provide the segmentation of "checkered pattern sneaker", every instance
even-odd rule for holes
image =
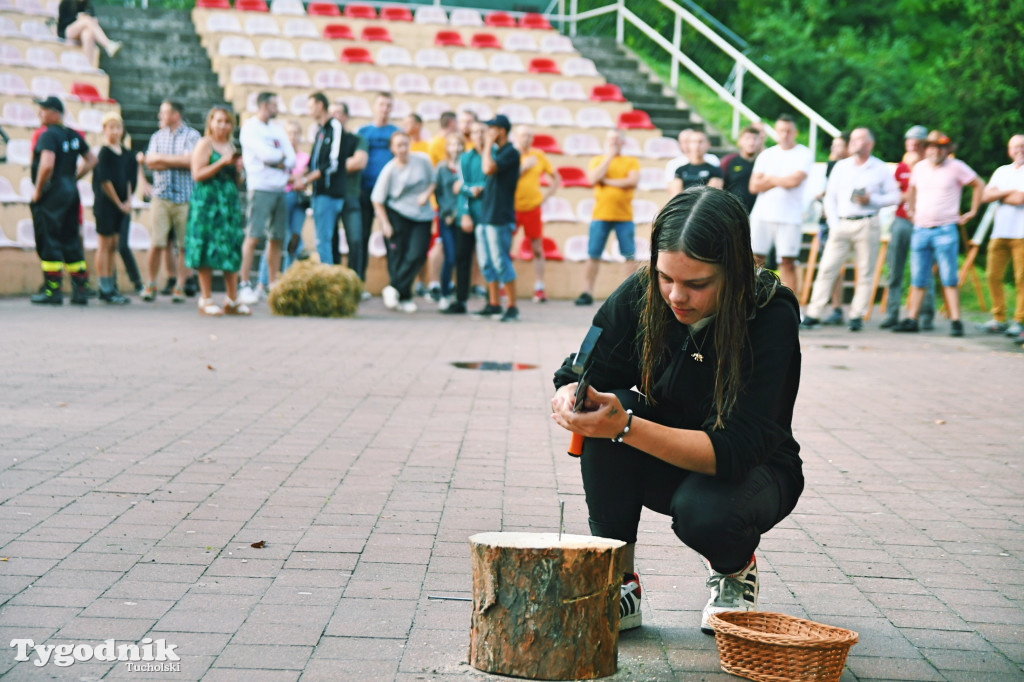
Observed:
[[[757,606],[758,586],[756,559],[753,555],[746,567],[737,573],[731,574],[722,574],[710,569],[711,573],[706,582],[712,593],[702,613],[701,627],[702,631],[712,635],[714,631],[708,622],[711,615],[728,611],[755,611]]]
[[[620,592],[620,618],[619,631],[627,630],[639,627],[642,621],[641,606],[641,588],[638,573],[625,573]]]

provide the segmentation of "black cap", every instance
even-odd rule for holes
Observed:
[[[492,119],[485,122],[485,125],[489,127],[498,127],[503,129],[507,132],[509,132],[511,128],[510,120],[504,114],[498,114]]]
[[[50,95],[44,99],[34,99],[35,104],[45,109],[50,109],[58,112],[62,114],[64,113],[64,106],[61,100],[58,97]]]

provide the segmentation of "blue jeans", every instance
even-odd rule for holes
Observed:
[[[929,228],[915,226],[911,238],[911,283],[913,287],[926,288],[932,283],[932,264],[937,261],[942,285],[946,287],[954,287],[958,285],[958,268],[959,234],[955,223]]]
[[[478,257],[481,263],[481,272],[487,282],[495,282],[506,283],[516,280],[516,275],[510,254],[513,235],[516,227],[514,222],[500,225],[481,224],[477,228],[477,241]]]
[[[292,191],[287,193],[285,197],[286,211],[286,232],[283,244],[282,255],[283,261],[281,272],[285,272],[296,259],[288,251],[288,246],[292,235],[299,235],[299,240],[295,250],[296,254],[303,249],[301,234],[305,219],[305,208],[301,207],[298,202],[299,192]],[[266,288],[269,280],[268,269],[268,252],[265,248],[261,256],[258,281]]]
[[[456,236],[455,232],[458,228],[454,224],[450,225],[446,223],[443,219],[439,218],[439,234],[443,250],[444,258],[440,274],[440,280],[441,292],[443,296],[451,296],[453,289],[452,277],[455,268],[456,252]]]
[[[588,244],[588,255],[593,260],[600,260],[611,231],[615,231],[621,255],[631,261],[635,256],[636,251],[635,242],[635,224],[631,221],[615,221],[593,220],[590,225]]]
[[[888,265],[889,269],[888,288],[888,295],[886,309],[887,316],[898,317],[902,299],[904,270],[910,251],[911,238],[914,228],[911,222],[901,217],[896,217],[892,225],[888,251]],[[935,297],[934,286],[929,272],[929,282],[925,286],[925,295],[919,311],[918,320],[933,320],[935,311]]]
[[[342,212],[345,201],[341,198],[336,198],[324,195],[313,195],[312,203],[315,231],[317,243],[317,252],[322,264],[335,265],[332,249],[332,237],[336,229],[338,216]]]

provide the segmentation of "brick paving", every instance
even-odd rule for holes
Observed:
[[[345,680],[496,680],[467,666],[470,603],[427,598],[471,596],[467,536],[479,531],[553,531],[564,499],[567,532],[588,534],[578,465],[563,453],[568,437],[548,419],[551,371],[579,344],[593,311],[562,302],[523,306],[524,322],[513,324],[388,313],[375,298],[351,320],[273,318],[262,305],[252,319],[206,319],[171,303],[34,310],[24,299],[0,300],[0,659],[4,679]],[[794,514],[765,538],[759,552],[762,607],[858,630],[843,680],[1024,680],[1024,472],[1024,423],[1020,411],[1024,356],[1009,343],[975,334],[954,340],[941,331],[906,337],[877,330],[877,319],[861,335],[828,328],[803,334],[804,374],[795,420],[808,486]],[[645,585],[644,627],[620,637],[618,680],[724,680],[713,641],[696,628],[706,595],[702,562],[675,539],[665,518],[646,512],[636,559]],[[147,637],[176,644],[182,667],[178,673],[131,672],[121,664],[93,661],[66,667],[17,662],[8,642],[89,643]],[[511,360],[539,365],[535,371],[485,372],[456,369],[452,361]]]

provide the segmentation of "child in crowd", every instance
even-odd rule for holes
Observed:
[[[442,311],[446,310],[453,301],[453,284],[452,277],[455,267],[456,253],[456,237],[459,194],[461,187],[459,161],[464,149],[463,139],[459,133],[455,132],[446,135],[446,157],[437,165],[435,181],[435,196],[438,206],[438,227],[444,255],[440,278],[441,297],[439,301],[439,307]]]

